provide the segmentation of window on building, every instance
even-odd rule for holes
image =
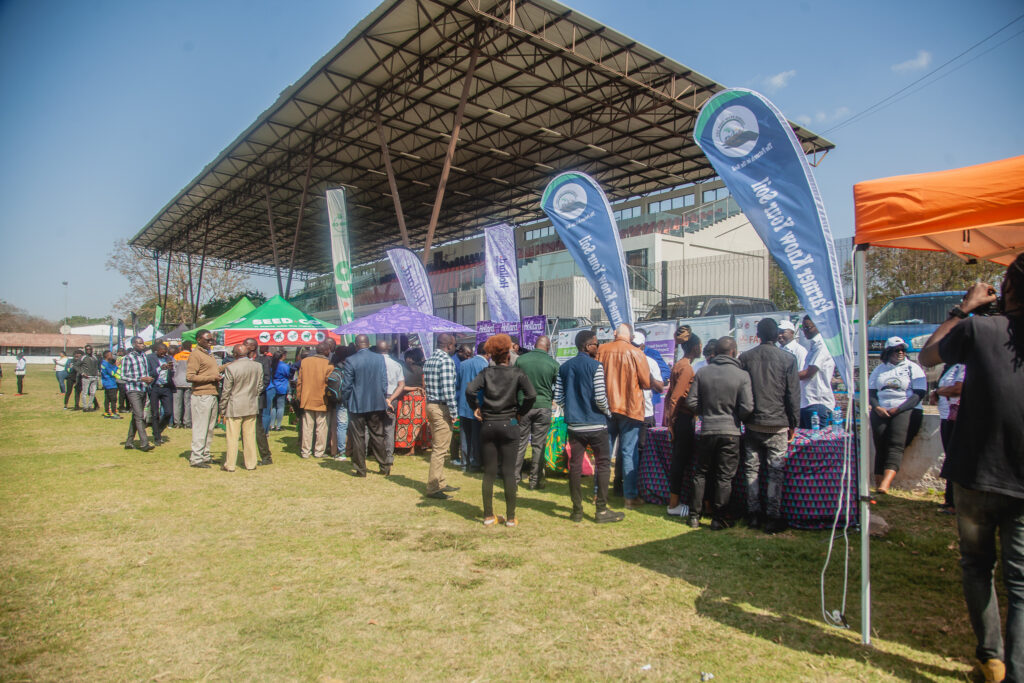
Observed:
[[[651,284],[653,280],[652,274],[648,266],[648,249],[638,249],[625,252],[625,256],[630,285],[631,289],[644,290],[648,290],[652,289]]]

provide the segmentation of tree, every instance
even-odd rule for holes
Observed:
[[[172,260],[168,279],[167,260],[161,258],[159,291],[157,287],[157,269],[155,258],[139,255],[129,247],[126,241],[122,239],[116,241],[107,261],[106,269],[116,271],[126,278],[129,288],[126,294],[115,302],[113,313],[115,318],[128,319],[133,311],[138,315],[140,323],[152,321],[158,301],[158,290],[162,298],[165,280],[169,288],[163,313],[164,327],[169,322],[184,322],[194,325],[191,299],[195,298],[195,290],[198,285],[198,259],[193,259],[192,297],[189,292],[189,274],[187,265],[176,263]],[[199,294],[200,304],[211,300],[228,298],[244,290],[247,283],[247,276],[237,271],[220,269],[207,263],[203,271],[202,289]]]
[[[786,311],[798,311],[802,309],[797,294],[783,271],[772,258],[769,265],[769,297],[777,310]]]
[[[1005,271],[1005,267],[986,261],[970,264],[965,263],[957,257],[948,253],[887,248],[873,248],[868,251],[866,266],[867,274],[867,294],[869,313],[876,311],[888,301],[895,297],[910,294],[940,291],[965,290],[978,279],[991,283]]]
[[[72,327],[99,324],[108,324],[114,322],[110,316],[100,317],[92,317],[80,315],[72,315],[67,318],[67,324]]]
[[[53,333],[59,331],[60,324],[40,317],[34,316],[6,301],[0,299],[0,331],[7,332],[38,333]]]
[[[268,298],[265,294],[256,290],[248,290],[230,297],[220,298],[214,299],[206,303],[201,309],[201,316],[205,318],[211,318],[216,317],[226,312],[244,297],[246,297],[257,307],[266,302]]]

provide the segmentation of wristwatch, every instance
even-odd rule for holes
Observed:
[[[961,309],[960,306],[954,306],[948,313],[949,317],[954,317],[962,319],[967,318],[968,314]]]

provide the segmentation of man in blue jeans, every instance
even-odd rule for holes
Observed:
[[[632,328],[627,324],[620,324],[616,330],[614,340],[600,346],[595,358],[604,368],[608,406],[612,415],[608,423],[609,436],[615,456],[622,461],[624,505],[629,509],[638,508],[644,504],[638,493],[638,477],[639,461],[638,444],[640,429],[643,423],[645,403],[642,389],[651,389],[651,377],[650,368],[643,352],[632,344]]]
[[[976,657],[986,681],[1024,681],[1024,448],[1024,294],[1024,254],[1019,254],[1006,271],[997,315],[986,309],[996,300],[994,288],[982,282],[971,286],[960,305],[950,310],[948,319],[931,336],[918,358],[923,365],[965,363],[966,371],[958,414],[947,455],[949,480],[954,482],[960,542],[963,589],[971,623],[977,639]],[[997,533],[1000,540],[1003,574],[1008,600],[1005,648],[994,581]]]

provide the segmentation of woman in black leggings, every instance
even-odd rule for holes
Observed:
[[[512,340],[507,334],[500,334],[489,337],[483,349],[495,364],[482,370],[465,389],[467,401],[477,418],[482,421],[480,438],[481,457],[484,469],[482,491],[485,527],[503,523],[511,528],[517,526],[516,509],[517,482],[515,469],[520,433],[518,418],[531,410],[536,398],[536,392],[530,381],[521,369],[509,365]],[[497,475],[499,458],[503,475],[507,518],[496,517],[493,512],[493,485]],[[482,405],[477,402],[480,391],[483,395]],[[522,401],[517,399],[521,391]]]

